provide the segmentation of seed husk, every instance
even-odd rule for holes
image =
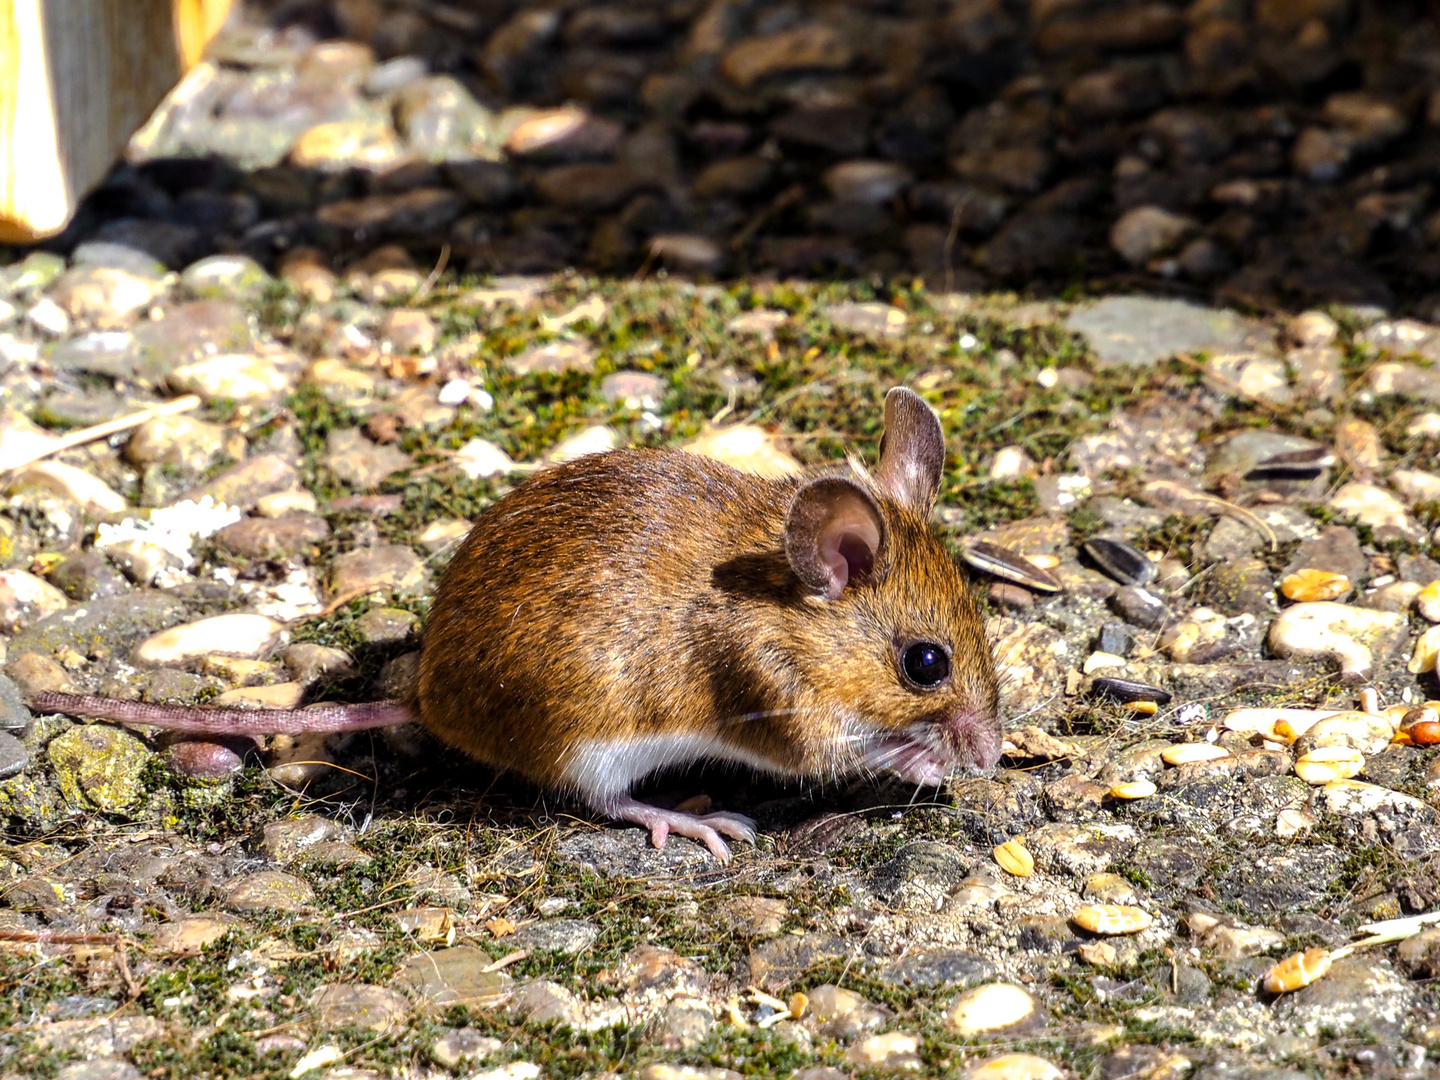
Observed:
[[[969,566],[1000,579],[1013,582],[1037,591],[1051,593],[1062,591],[1063,587],[1057,579],[1025,556],[1006,548],[983,541],[970,541],[961,550],[961,557]]]
[[[1305,568],[1283,578],[1280,583],[1280,590],[1287,599],[1301,602],[1334,600],[1348,592],[1351,586],[1349,579],[1342,575],[1319,569]]]
[[[1071,920],[1076,926],[1093,933],[1111,935],[1133,934],[1148,928],[1153,922],[1153,917],[1142,909],[1129,905],[1102,904],[1082,906],[1073,913]]]
[[[1176,766],[1197,762],[1213,760],[1231,756],[1230,752],[1224,748],[1214,744],[1203,742],[1194,742],[1174,745],[1162,752],[1161,757],[1165,763]]]
[[[1414,603],[1417,611],[1425,618],[1432,623],[1440,623],[1440,578],[1424,586],[1416,596]]]
[[[1274,454],[1258,462],[1245,474],[1244,479],[1254,481],[1270,479],[1300,479],[1316,477],[1335,464],[1335,455],[1328,447],[1319,446]]]
[[[1426,720],[1412,725],[1408,732],[1412,744],[1419,746],[1440,745],[1440,721]]]
[[[1135,800],[1147,798],[1155,795],[1158,789],[1154,783],[1142,780],[1113,785],[1109,791],[1111,797],[1123,800]]]
[[[1159,705],[1167,705],[1172,699],[1172,694],[1162,689],[1144,683],[1112,676],[1100,676],[1091,680],[1090,695],[1123,704],[1142,701],[1154,702]]]
[[[1020,840],[1013,839],[996,846],[992,853],[998,865],[1009,874],[1018,877],[1027,877],[1034,873],[1034,858]]]
[[[1325,975],[1331,966],[1331,955],[1329,950],[1318,946],[1285,958],[1272,967],[1262,979],[1262,986],[1268,992],[1276,994],[1289,992],[1309,985]]]
[[[1139,549],[1125,541],[1104,537],[1093,537],[1082,545],[1081,551],[1105,574],[1123,585],[1144,585],[1154,580],[1157,573],[1156,564]]]
[[[1364,768],[1365,757],[1358,751],[1348,747],[1328,746],[1317,748],[1297,758],[1294,767],[1295,773],[1300,779],[1313,786],[1323,785],[1334,780],[1353,778]]]

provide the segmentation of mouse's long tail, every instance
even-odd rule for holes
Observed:
[[[30,697],[30,706],[38,712],[54,712],[126,723],[136,723],[196,734],[250,736],[279,734],[294,735],[344,732],[404,724],[416,718],[404,702],[396,700],[351,704],[335,704],[305,709],[253,709],[230,707],[166,705],[111,699],[95,695],[40,691]]]

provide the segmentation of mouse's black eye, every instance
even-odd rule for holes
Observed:
[[[906,647],[901,657],[902,668],[907,679],[918,687],[927,688],[935,686],[944,681],[950,673],[950,659],[946,651],[939,645],[932,642],[917,642]]]

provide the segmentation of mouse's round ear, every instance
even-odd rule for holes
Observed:
[[[821,476],[800,486],[787,511],[784,539],[786,554],[793,570],[806,586],[825,599],[837,600],[850,582],[878,580],[887,531],[883,516],[871,496],[853,479],[843,476]]]
[[[894,387],[887,393],[884,410],[884,430],[875,477],[880,487],[900,503],[923,514],[928,514],[939,493],[945,457],[944,437],[938,417],[918,395],[904,387]]]

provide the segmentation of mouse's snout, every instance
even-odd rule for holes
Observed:
[[[968,708],[962,708],[945,720],[945,736],[952,748],[957,764],[982,769],[993,769],[997,764],[1002,753],[1003,735],[998,718],[991,714]]]

